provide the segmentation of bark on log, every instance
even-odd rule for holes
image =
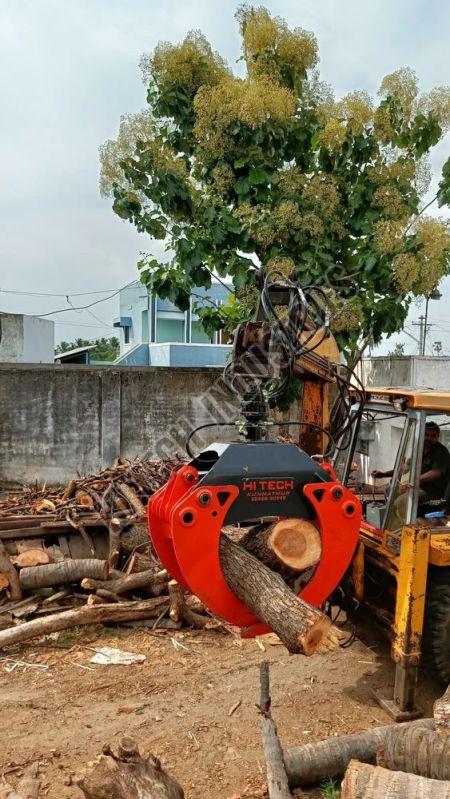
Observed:
[[[184,799],[184,792],[181,786],[163,769],[159,760],[152,755],[145,759],[140,755],[136,742],[129,738],[123,738],[119,745],[118,755],[114,754],[109,746],[103,747],[104,754],[88,765],[83,776],[77,779],[77,784],[87,799]]]
[[[269,665],[267,661],[263,661],[260,666],[260,703],[259,707],[262,715],[261,726],[264,753],[266,762],[267,781],[268,791],[270,799],[292,799],[288,784],[288,780],[283,759],[283,751],[278,738],[276,725],[271,716],[270,709],[271,702],[270,691]]]
[[[377,765],[395,771],[402,771],[438,780],[450,780],[450,736],[438,734],[435,730],[431,730],[421,727],[412,727],[400,729],[393,725],[383,737],[377,751]]]
[[[441,734],[450,734],[450,685],[449,685],[443,696],[439,698],[435,701],[433,711],[437,732]]]
[[[9,583],[10,599],[13,601],[20,600],[22,597],[21,585],[19,579],[19,575],[16,569],[12,563],[3,543],[0,541],[0,573],[8,575]]]
[[[137,590],[144,590],[154,596],[158,596],[166,583],[167,579],[167,573],[164,569],[156,572],[152,569],[144,572],[138,572],[105,581],[94,579],[87,577],[81,581],[81,587],[87,590],[94,590],[103,589],[108,590],[120,595],[121,594]]]
[[[127,501],[136,514],[140,516],[145,516],[146,511],[145,507],[138,496],[132,488],[124,483],[119,482],[116,486],[118,490]]]
[[[15,627],[0,631],[0,649],[40,636],[82,625],[110,622],[130,621],[157,617],[160,613],[162,608],[167,602],[167,597],[159,597],[146,600],[126,602],[118,604],[104,604],[90,606],[86,605],[27,622]]]
[[[263,623],[267,624],[279,637],[291,653],[302,653],[309,656],[316,652],[320,653],[337,648],[339,641],[339,634],[326,616],[317,609],[310,606],[293,593],[280,576],[269,569],[256,558],[222,533],[220,540],[220,562],[225,579],[231,589]]]
[[[75,479],[71,479],[67,484],[63,493],[62,498],[64,501],[69,499],[73,497],[76,491],[77,484]]]
[[[308,743],[301,746],[293,747],[284,750],[284,760],[291,788],[316,784],[328,779],[342,776],[352,759],[367,763],[375,763],[377,748],[384,737],[391,729],[399,729],[417,728],[434,729],[434,719],[422,719],[417,721],[398,724],[394,728],[390,725],[339,737],[334,737],[313,743]]]
[[[450,781],[440,781],[398,771],[390,771],[381,767],[364,764],[352,759],[350,763],[341,786],[341,799],[386,799],[386,797],[395,797],[395,799],[450,799]]]
[[[315,526],[309,521],[295,518],[287,518],[268,525],[257,525],[251,528],[244,535],[239,542],[244,548],[272,569],[281,574],[288,583],[296,579],[299,573],[317,564],[320,559],[322,550],[320,534]]]
[[[20,573],[20,584],[23,590],[31,590],[36,588],[47,587],[77,582],[86,577],[91,577],[104,580],[108,577],[108,565],[107,561],[94,559],[72,559],[50,564],[22,569]]]

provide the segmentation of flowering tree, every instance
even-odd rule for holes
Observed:
[[[356,350],[361,339],[370,336],[374,343],[401,328],[412,297],[430,294],[448,270],[450,261],[450,233],[445,221],[424,215],[420,202],[429,185],[428,153],[441,140],[450,122],[450,89],[441,87],[419,96],[416,77],[410,69],[402,69],[383,78],[376,103],[364,91],[355,91],[336,101],[329,87],[319,80],[317,42],[314,34],[300,28],[290,29],[284,20],[272,17],[264,7],[241,6],[237,15],[242,37],[246,77],[236,77],[199,32],[189,33],[181,44],[160,43],[152,54],[142,57],[141,68],[147,91],[148,110],[122,117],[118,138],[101,146],[101,192],[112,197],[114,212],[154,238],[165,241],[167,259],[162,262],[147,254],[140,260],[141,280],[162,298],[169,298],[184,310],[195,286],[210,287],[212,274],[231,277],[235,288],[227,304],[217,307],[213,303],[198,309],[206,331],[229,328],[250,317],[256,300],[255,263],[289,273],[295,264],[304,283],[329,287],[335,309],[333,325],[340,344],[347,352]],[[450,159],[445,163],[436,201],[441,205],[450,204]]]

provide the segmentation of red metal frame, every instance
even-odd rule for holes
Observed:
[[[248,629],[245,634],[250,637],[269,631],[234,594],[228,586],[222,573],[219,558],[219,539],[226,515],[239,493],[238,486],[198,486],[198,473],[193,466],[185,466],[172,474],[167,484],[152,496],[148,505],[148,518],[151,537],[157,554],[168,571],[178,582],[200,598],[211,611],[232,623]],[[330,595],[345,573],[356,547],[361,520],[361,507],[359,501],[344,485],[334,481],[304,485],[303,492],[313,507],[316,515],[315,522],[322,539],[322,557],[312,577],[300,594],[301,598],[315,606],[321,605]]]

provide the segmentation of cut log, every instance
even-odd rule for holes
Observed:
[[[377,748],[384,737],[393,727],[389,725],[340,737],[333,737],[313,743],[308,743],[301,746],[284,749],[284,760],[291,788],[317,784],[333,777],[341,777],[352,759],[367,763],[375,763]],[[420,720],[396,725],[394,729],[421,728],[434,729],[434,719],[422,719]]]
[[[108,565],[107,561],[92,559],[74,559],[61,561],[56,563],[22,569],[20,573],[20,585],[23,590],[30,590],[38,588],[71,583],[80,581],[85,577],[91,577],[104,580],[108,575]]]
[[[0,593],[8,588],[10,584],[9,575],[6,573],[1,573],[0,571]]]
[[[183,615],[183,611],[185,604],[185,592],[182,586],[181,586],[174,580],[170,580],[168,584],[168,589],[170,602],[169,609],[169,615],[172,620],[176,622],[180,621]]]
[[[145,759],[140,755],[136,742],[129,738],[123,738],[120,742],[117,756],[108,745],[103,748],[103,754],[94,761],[89,763],[83,775],[75,781],[87,799],[184,799],[184,793],[182,787],[163,769],[159,760],[152,755]]]
[[[419,776],[398,771],[390,771],[381,767],[364,764],[352,759],[347,770],[341,788],[341,799],[384,799],[391,797],[397,799],[450,799],[450,782],[430,779]]]
[[[134,490],[128,485],[119,481],[116,485],[117,489],[128,502],[130,506],[135,512],[139,516],[145,516],[146,510],[144,505]]]
[[[434,779],[450,780],[450,736],[441,734],[423,727],[408,727],[400,729],[393,725],[385,734],[377,749],[377,765],[395,771],[402,771]]]
[[[76,503],[84,508],[88,510],[94,510],[94,501],[91,495],[87,491],[83,490],[78,490],[75,494]]]
[[[10,598],[13,602],[22,598],[22,592],[21,585],[19,581],[19,575],[10,558],[5,548],[4,544],[0,541],[0,574],[6,574],[8,578]]]
[[[126,602],[118,604],[85,605],[69,610],[53,614],[44,618],[35,619],[12,628],[0,631],[0,649],[40,636],[82,625],[112,622],[131,621],[158,617],[162,608],[167,602],[167,597],[159,597],[146,600]]]
[[[297,577],[299,573],[308,569],[317,564],[320,559],[322,550],[320,534],[315,526],[309,521],[295,518],[289,518],[280,520],[268,525],[258,525],[249,529],[238,543],[273,570],[281,574],[288,583]]]
[[[42,565],[50,564],[50,558],[49,553],[40,548],[36,548],[34,549],[27,549],[23,551],[16,557],[12,559],[13,564],[20,569]]]
[[[441,734],[450,734],[450,685],[449,685],[443,696],[439,698],[435,701],[433,710],[436,727],[436,730]]]
[[[281,577],[240,546],[222,534],[219,547],[221,567],[226,581],[233,592],[257,617],[260,621],[268,625],[279,637],[291,653],[302,653],[306,655],[323,652],[336,648],[339,642],[339,632],[332,626],[328,617],[302,600],[294,594]]]
[[[119,595],[130,591],[139,590],[144,590],[154,596],[158,596],[166,583],[168,574],[164,569],[156,572],[153,569],[145,572],[138,572],[105,581],[88,578],[83,579],[81,583],[82,588],[88,590],[94,590],[103,589],[111,591]]]
[[[283,751],[278,737],[276,725],[271,716],[270,709],[271,704],[270,691],[269,665],[267,661],[263,661],[260,666],[260,703],[259,708],[262,715],[261,726],[264,753],[266,762],[267,780],[268,791],[270,799],[292,799],[288,784],[288,780],[283,759]]]

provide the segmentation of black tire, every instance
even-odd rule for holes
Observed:
[[[429,570],[422,645],[422,662],[424,670],[431,676],[446,684],[450,683],[450,567],[437,568],[433,567]]]

